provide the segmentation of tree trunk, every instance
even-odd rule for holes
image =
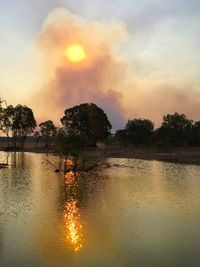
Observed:
[[[10,145],[10,139],[9,141],[10,138],[8,133],[6,134],[7,136],[7,146],[9,149]]]

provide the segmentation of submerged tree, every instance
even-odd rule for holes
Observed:
[[[63,128],[59,128],[57,132],[56,141],[57,148],[60,153],[66,156],[71,155],[76,155],[80,153],[86,148],[88,141],[85,135],[77,134],[75,131],[71,130],[70,129],[67,133]]]
[[[51,146],[51,144],[56,135],[57,129],[53,122],[54,121],[49,120],[44,122],[43,122],[39,124],[41,134],[44,138],[46,142],[45,145],[47,147]]]
[[[65,115],[62,119],[61,117],[61,122],[66,131],[72,131],[76,132],[77,135],[86,136],[88,139],[90,145],[95,146],[96,146],[97,141],[103,140],[109,136],[112,127],[105,113],[101,108],[96,105],[92,103],[91,104],[85,103],[87,104],[82,104],[78,106],[68,109],[65,110]]]
[[[83,155],[83,152],[87,146],[88,142],[87,138],[85,135],[77,134],[75,131],[71,130],[70,130],[66,132],[64,128],[59,128],[61,129],[58,129],[56,137],[56,145],[58,153],[64,156],[66,161],[67,161],[68,157],[71,157],[73,160],[74,169],[76,172],[78,161]],[[82,161],[84,160],[82,157]]]

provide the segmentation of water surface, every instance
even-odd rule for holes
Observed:
[[[187,266],[200,267],[200,166],[183,165],[153,161],[118,159],[112,159],[108,160],[113,167],[89,175],[75,176],[72,172],[65,176],[61,173],[55,173],[52,165],[46,164],[46,156],[41,154],[21,153],[15,153],[9,159],[12,166],[7,169],[0,169],[0,266],[5,267],[55,267],[69,266],[74,267],[139,267],[149,266],[155,267],[159,266],[182,267]],[[59,159],[52,156],[47,157],[55,166],[59,166]],[[1,153],[0,160],[4,160],[5,154]]]

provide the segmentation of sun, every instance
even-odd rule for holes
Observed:
[[[86,57],[86,52],[83,46],[79,44],[73,44],[71,45],[64,50],[64,54],[67,58],[67,59],[73,63],[77,63],[85,60],[87,56]]]

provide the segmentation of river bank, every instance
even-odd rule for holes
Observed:
[[[152,160],[165,161],[178,163],[189,164],[200,164],[200,148],[159,148],[145,147],[143,148],[130,148],[114,149],[109,153],[109,157],[116,158],[130,158],[148,160]]]
[[[92,148],[84,152],[90,156],[101,157],[101,159],[103,154],[105,158],[127,158],[149,160],[153,160],[173,162],[188,164],[200,164],[200,147],[192,148],[187,147],[183,148],[168,148],[146,147],[134,147],[132,146],[126,147],[108,146],[103,148]],[[29,144],[22,150],[18,149],[12,150],[5,149],[5,147],[0,146],[0,151],[15,152],[28,152],[32,153],[53,154],[57,152],[52,148],[47,148],[43,146],[39,147],[34,147]]]

